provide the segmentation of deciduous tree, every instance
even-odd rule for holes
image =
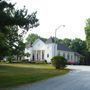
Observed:
[[[38,19],[36,17],[36,12],[32,13],[31,15],[27,14],[27,9],[25,7],[22,9],[18,10],[18,8],[16,11],[15,6],[15,4],[13,4],[4,0],[0,0],[0,57],[2,57],[12,54],[12,51],[18,47],[20,45],[21,41],[20,41],[22,36],[24,36],[22,35],[30,29],[31,28],[36,27],[40,24],[38,24]],[[19,36],[18,32],[19,28],[22,28],[22,32]]]
[[[90,53],[90,18],[87,19],[85,30],[86,36],[86,38],[87,46]]]

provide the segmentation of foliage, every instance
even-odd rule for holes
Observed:
[[[34,64],[32,63],[37,64],[47,64],[47,60],[42,60],[44,61],[30,61],[30,63],[31,63]]]
[[[41,38],[42,40],[46,40],[46,39],[41,37],[36,34],[29,34],[27,38],[26,39],[26,45],[31,44],[33,44],[34,43],[36,39]]]
[[[85,30],[86,38],[87,46],[90,53],[90,18],[88,18],[86,24]]]
[[[28,59],[25,59],[21,60],[21,63],[29,63],[29,60]]]
[[[24,8],[19,10],[17,8],[17,10],[13,7],[15,7],[15,4],[13,4],[4,0],[0,0],[0,58],[7,56],[12,56],[10,55],[15,54],[13,52],[16,51],[15,53],[18,52],[19,54],[22,52],[19,52],[20,50],[19,51],[17,50],[21,48],[17,46],[19,46],[22,42],[23,45],[22,39],[21,39],[24,33],[25,34],[29,29],[30,28],[36,27],[40,24],[38,24],[38,19],[36,17],[36,12],[32,13],[31,15],[27,14],[27,10],[24,6]],[[19,34],[18,35],[19,28],[22,28],[22,32]]]
[[[60,39],[58,39],[58,43],[60,44],[64,44],[68,47],[70,47],[72,40],[67,38],[66,38],[62,40]]]
[[[62,67],[62,69],[66,67],[67,62],[65,58],[62,56],[56,56],[51,59],[52,63],[56,68],[57,69],[61,69]]]
[[[90,65],[90,52],[87,51],[85,54],[85,57],[84,64],[89,65]]]
[[[14,50],[13,54],[17,56],[17,60],[21,60],[21,59],[24,55],[25,44],[21,41],[20,40],[18,46],[16,46],[16,48]]]
[[[14,59],[14,57],[12,56],[10,56],[6,59],[10,62],[8,63],[12,63]]]
[[[81,39],[76,38],[75,40],[72,40],[70,47],[73,51],[80,53],[81,55],[85,55],[84,54],[87,48],[86,43],[86,42],[81,40]]]
[[[29,57],[30,55],[30,53],[26,53],[23,55]]]
[[[36,34],[29,34],[27,38],[26,39],[26,44],[32,44],[35,40],[39,38],[39,37],[41,37]]]
[[[85,59],[84,63],[87,65],[90,65],[90,19],[89,17],[86,21],[85,32],[86,36],[86,40],[87,48],[89,50],[86,50],[85,55]]]

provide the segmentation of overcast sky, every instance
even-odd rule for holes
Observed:
[[[69,39],[79,38],[83,40],[85,40],[85,34],[84,29],[86,21],[86,19],[90,17],[90,0],[13,0],[13,2],[17,2],[17,6],[18,8],[22,8],[25,5],[29,12],[30,13],[34,11],[35,11],[39,12],[37,14],[37,18],[38,18],[40,22],[40,26],[36,28],[32,29],[33,30],[28,33],[34,33],[46,38],[50,38],[48,37],[53,36],[55,35],[55,29],[60,25],[64,25],[62,24],[66,25],[66,27],[62,27],[58,29],[57,33],[57,37],[62,39],[65,38],[71,38]]]

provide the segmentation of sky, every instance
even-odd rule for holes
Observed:
[[[11,2],[16,2],[17,4],[16,3],[16,8],[23,8],[24,4],[28,10],[28,13],[33,13],[31,12],[37,11],[37,18],[39,19],[40,25],[36,28],[31,29],[27,34],[25,37],[29,36],[27,35],[33,33],[40,35],[41,37],[48,38],[52,36],[55,36],[55,30],[58,26],[63,25],[65,25],[65,27],[62,27],[62,26],[57,30],[56,37],[60,39],[68,38],[71,39],[79,38],[83,40],[85,40],[85,33],[84,29],[86,21],[86,19],[90,17],[90,0],[14,0]]]

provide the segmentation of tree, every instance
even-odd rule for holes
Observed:
[[[13,51],[13,56],[14,54],[17,58],[17,62],[19,59],[20,61],[23,56],[24,58],[24,55],[25,45],[26,44],[21,41],[20,40],[18,46],[16,46],[16,47]]]
[[[26,39],[26,44],[29,45],[27,44],[32,44],[36,41],[35,40],[39,38],[45,41],[46,39],[41,37],[36,34],[29,34],[27,38]]]
[[[29,53],[25,53],[25,56],[29,57],[31,54]]]
[[[82,64],[89,64],[90,63],[89,58],[88,56],[90,55],[90,53],[88,53],[88,50],[87,49],[86,41],[83,41],[84,40],[78,39],[77,37],[76,39],[72,40],[70,47],[73,51],[78,52],[80,54],[84,56],[83,59],[81,59],[81,62],[83,62]],[[84,61],[83,61],[84,58]],[[89,55],[88,54],[89,54]]]
[[[82,39],[75,38],[77,39],[72,40],[70,47],[73,51],[80,53],[82,55],[84,55],[85,51],[87,50],[86,46],[86,42],[81,40]]]
[[[67,38],[66,37],[63,41],[63,45],[64,44],[68,47],[70,48],[72,40]]]
[[[86,38],[87,46],[90,53],[90,18],[87,19],[85,30],[86,36]]]
[[[29,34],[27,38],[26,39],[26,44],[32,44],[35,40],[39,38],[39,37],[41,37],[36,34]]]
[[[22,43],[20,42],[24,43],[21,41],[21,39],[24,33],[28,31],[30,28],[36,27],[40,24],[38,24],[38,19],[36,17],[36,12],[32,13],[31,15],[27,14],[27,10],[24,6],[24,8],[19,10],[17,9],[16,11],[14,7],[15,5],[14,3],[14,5],[8,2],[4,0],[0,0],[0,56],[1,58],[5,56],[15,54],[11,52],[13,52],[19,48],[20,50],[19,45]],[[23,29],[21,34],[19,36],[18,32],[19,28],[22,28]]]
[[[87,48],[88,50],[85,54],[86,59],[85,57],[86,64],[90,65],[90,19],[89,17],[86,21],[85,31],[86,37]]]

